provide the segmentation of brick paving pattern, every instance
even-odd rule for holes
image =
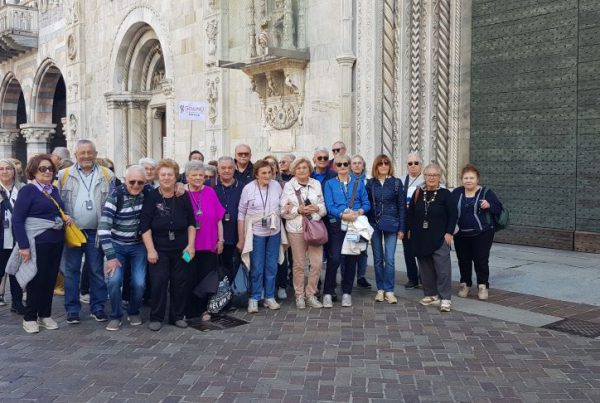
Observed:
[[[106,332],[103,325],[87,318],[81,325],[71,326],[65,324],[61,299],[55,297],[57,318],[61,318],[59,330],[27,335],[22,331],[20,319],[5,307],[0,309],[0,401],[109,402],[163,401],[168,402],[260,401],[311,402],[316,401],[389,402],[521,402],[600,401],[600,341],[457,312],[442,315],[434,308],[423,307],[412,301],[401,300],[398,305],[376,304],[372,301],[373,293],[361,291],[354,294],[354,307],[298,311],[288,301],[279,312],[263,309],[255,316],[239,312],[234,315],[251,323],[224,331],[201,332],[190,328],[182,330],[168,325],[155,334],[144,327],[124,326],[120,332]]]

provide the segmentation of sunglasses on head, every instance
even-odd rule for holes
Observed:
[[[338,168],[343,166],[344,167],[348,167],[349,165],[349,163],[347,162],[338,162],[340,163],[336,163],[336,165]]]
[[[54,170],[52,167],[44,166],[39,166],[38,169],[39,172],[41,173],[52,172],[53,174]]]
[[[143,186],[145,183],[145,181],[133,180],[127,182],[131,186],[137,185],[138,186]]]
[[[320,156],[315,158],[319,161],[328,161],[328,157],[326,156]]]
[[[332,149],[333,154],[334,153],[337,153],[341,151],[341,148],[336,148]]]
[[[409,166],[413,166],[413,165],[417,166],[421,164],[417,161],[413,161],[415,162],[408,162],[407,165]]]
[[[386,160],[381,160],[383,161],[379,161],[378,166],[386,166],[390,165],[390,162]]]

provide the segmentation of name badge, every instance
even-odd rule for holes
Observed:
[[[357,233],[348,233],[346,236],[346,240],[350,242],[359,242],[360,240],[360,235]]]
[[[93,210],[93,204],[92,200],[86,200],[85,202],[85,206],[86,210],[90,211]]]
[[[268,219],[266,218],[262,218],[261,221],[261,225],[263,228],[267,228],[269,226],[268,221]]]
[[[169,241],[174,241],[175,239],[175,233],[173,231],[169,231],[168,234]]]
[[[224,220],[225,222],[229,222],[230,220],[230,214],[228,213],[227,212],[224,216]]]

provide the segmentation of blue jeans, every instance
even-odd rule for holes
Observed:
[[[100,247],[96,245],[96,237],[97,235],[95,230],[84,230],[87,236],[87,242],[81,247],[77,247],[71,248],[65,247],[64,260],[65,258],[65,309],[68,314],[79,314],[81,307],[79,299],[80,287],[79,289],[82,263],[82,258],[85,254],[85,259],[89,264],[90,270],[89,274],[90,290],[90,309],[91,313],[95,313],[104,312],[104,306],[107,299],[107,289],[104,277],[104,255]]]
[[[116,254],[121,266],[114,271],[111,276],[106,278],[111,307],[110,319],[119,320],[123,317],[121,288],[123,284],[124,270],[125,265],[129,265],[131,272],[130,289],[131,287],[128,309],[128,315],[139,315],[143,297],[145,285],[147,262],[147,256],[145,247],[141,244],[123,245],[124,244],[113,243]]]
[[[263,288],[265,298],[274,298],[275,292],[276,277],[278,266],[279,249],[281,242],[281,233],[265,237],[253,235],[253,249],[250,254],[251,264],[250,274],[251,278],[251,293],[252,299],[261,300],[263,293]]]
[[[397,242],[397,234],[394,232],[384,232],[376,228],[371,239],[374,262],[374,267],[377,290],[382,290],[386,292],[393,292],[395,284],[395,254]]]

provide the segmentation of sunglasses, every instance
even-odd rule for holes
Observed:
[[[54,169],[52,167],[44,166],[39,166],[38,168],[38,172],[43,173],[50,172],[54,173]]]
[[[339,153],[341,150],[341,148],[336,148],[331,150],[333,151],[331,152],[335,153]]]
[[[127,183],[131,186],[137,185],[138,186],[143,186],[146,182],[144,181],[140,181],[132,180]]]
[[[320,156],[315,158],[319,161],[328,161],[329,158],[326,156]]]
[[[250,155],[250,153],[241,152],[236,154],[238,155],[236,156],[243,157],[249,157]]]
[[[390,162],[388,161],[383,160],[379,162],[378,165],[379,166],[386,166],[390,165]]]
[[[407,165],[409,166],[413,166],[413,165],[417,166],[421,164],[417,161],[413,162],[408,162]]]
[[[349,163],[348,162],[345,162],[341,163],[336,163],[336,166],[339,168],[343,166],[344,167],[348,167],[349,165]]]

